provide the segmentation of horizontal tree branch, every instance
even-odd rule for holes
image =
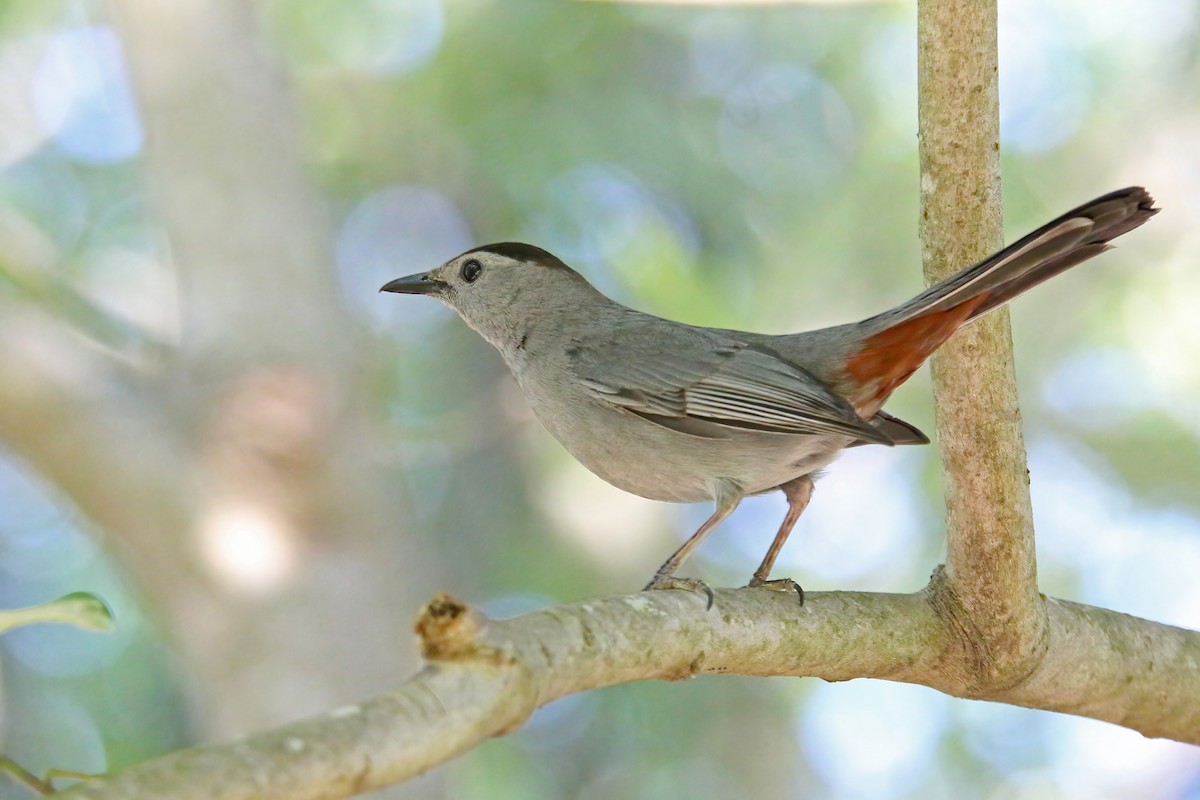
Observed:
[[[679,680],[700,674],[817,677],[832,681],[869,677],[926,685],[952,695],[1059,711],[1114,722],[1153,736],[1200,744],[1200,633],[1065,601],[1046,599],[1049,647],[1033,671],[1013,686],[981,686],[966,632],[956,624],[943,595],[945,583],[940,569],[927,588],[915,594],[812,593],[801,608],[793,596],[764,589],[719,590],[710,612],[702,596],[680,591],[659,591],[561,605],[504,621],[494,621],[442,594],[423,610],[417,626],[428,665],[393,693],[243,740],[180,751],[62,793],[63,798],[99,800],[242,800],[278,798],[314,800],[345,797],[405,780],[448,760],[488,738],[517,729],[537,707],[568,694],[643,679]]]
[[[603,2],[657,5],[703,6],[717,6],[740,7],[786,5],[796,6],[805,5],[848,5],[896,3],[900,0],[584,0],[588,2]]]

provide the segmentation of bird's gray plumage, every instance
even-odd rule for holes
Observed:
[[[781,434],[844,435],[890,445],[893,440],[858,416],[851,404],[798,365],[710,329],[683,327],[659,320],[631,317],[605,331],[576,339],[568,355],[571,373],[601,400],[677,430],[674,420],[688,420],[687,433],[708,438],[728,438],[737,434],[733,429]]]
[[[500,351],[537,415],[551,433],[589,469],[620,488],[653,499],[690,502],[714,499],[719,509],[704,527],[660,569],[651,586],[669,585],[671,573],[710,528],[730,513],[742,496],[781,488],[788,495],[792,522],[809,500],[812,474],[828,464],[844,448],[867,443],[912,444],[929,442],[922,432],[880,409],[893,389],[958,327],[1000,306],[1035,285],[1107,249],[1110,240],[1142,224],[1157,211],[1146,190],[1136,187],[1108,194],[1063,215],[1002,250],[890,310],[857,323],[783,336],[690,326],[629,309],[602,295],[566,264],[545,250],[522,243],[497,243],[466,252],[430,272],[392,281],[384,290],[433,295],[455,309],[464,320]],[[792,523],[786,520],[754,580],[762,583]]]

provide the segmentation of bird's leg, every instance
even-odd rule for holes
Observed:
[[[661,565],[643,591],[655,589],[685,589],[704,592],[707,597],[707,606],[711,609],[714,599],[713,591],[702,580],[686,578],[675,578],[674,573],[711,531],[731,514],[740,502],[743,496],[742,490],[731,481],[721,481],[718,485],[715,511],[685,543]]]
[[[766,586],[781,590],[794,590],[799,594],[802,605],[804,600],[803,589],[791,579],[784,579],[769,581],[768,577],[776,559],[794,526],[810,501],[814,486],[812,479],[806,475],[783,484],[779,487],[784,493],[788,502],[788,511],[760,566],[755,572],[748,585],[750,587]]]

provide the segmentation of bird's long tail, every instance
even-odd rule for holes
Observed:
[[[860,410],[876,407],[939,346],[962,325],[1001,306],[1040,283],[1110,248],[1109,241],[1139,226],[1158,212],[1145,188],[1133,187],[1106,194],[1065,214],[987,258],[933,286],[906,303],[862,323],[868,334],[846,364],[847,374],[861,390],[851,400]]]

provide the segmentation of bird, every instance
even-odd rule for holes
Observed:
[[[702,542],[748,496],[781,490],[788,508],[768,551],[746,585],[804,593],[792,579],[769,580],[775,560],[814,492],[814,478],[846,448],[870,444],[890,446],[930,443],[918,428],[882,410],[886,400],[955,331],[1056,275],[1111,248],[1111,240],[1143,224],[1159,210],[1144,187],[1131,187],[1103,195],[1072,210],[891,309],[861,321],[793,334],[775,335],[690,325],[635,310],[608,298],[562,260],[540,247],[514,241],[476,247],[431,270],[388,281],[379,291],[428,296],[443,302],[499,352],[541,424],[586,468],[618,488],[651,500],[687,503],[713,501],[714,512],[656,571],[643,590],[682,589],[705,592],[711,609],[714,594],[703,580],[676,577],[676,571]]]

